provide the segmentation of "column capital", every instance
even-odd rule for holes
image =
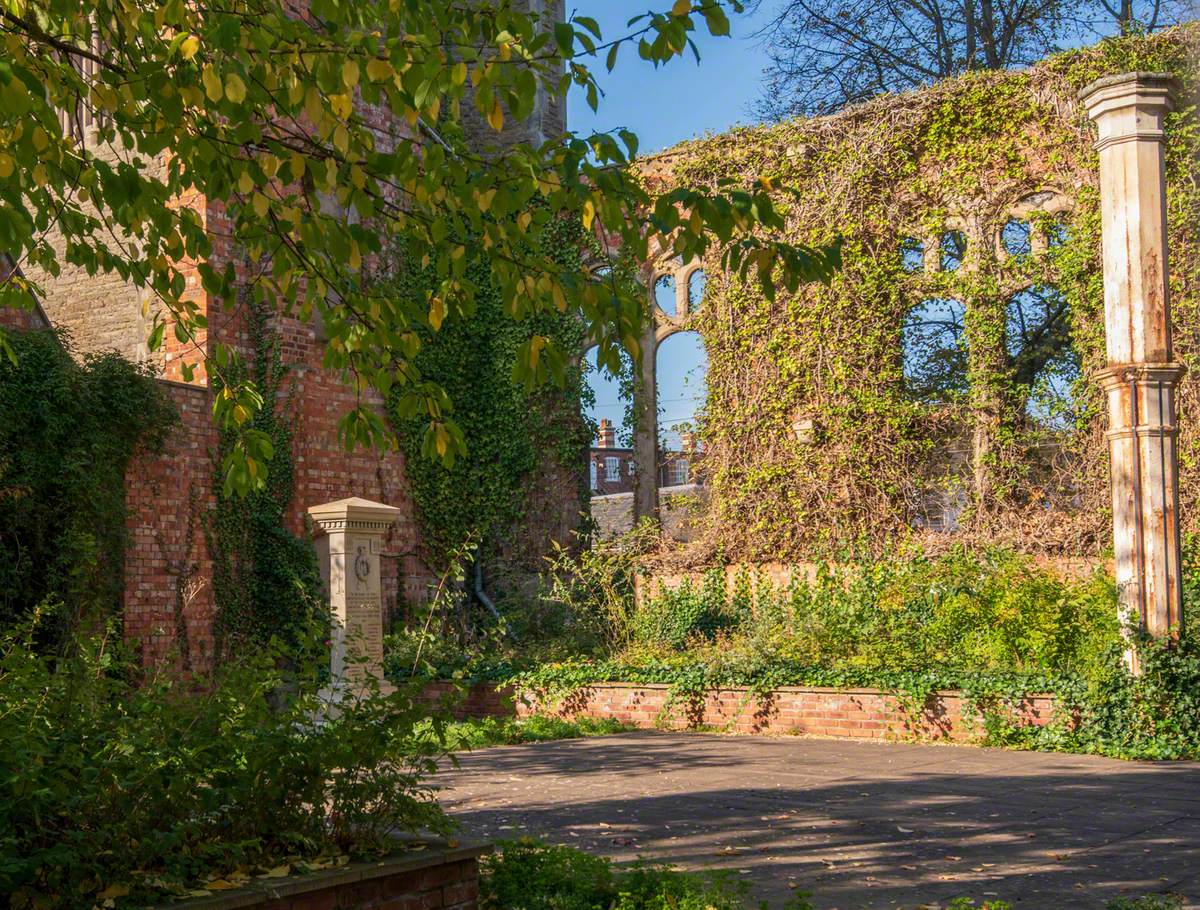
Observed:
[[[1108,390],[1117,387],[1127,386],[1131,383],[1159,382],[1174,385],[1178,383],[1186,371],[1185,365],[1177,362],[1165,362],[1161,363],[1136,363],[1111,365],[1095,374],[1094,378],[1101,388]]]
[[[399,508],[357,497],[348,498],[311,507],[307,511],[317,528],[325,533],[340,531],[363,531],[381,534],[387,531],[395,522],[401,511]]]
[[[1097,150],[1125,141],[1163,141],[1163,118],[1174,106],[1172,94],[1178,90],[1178,80],[1170,74],[1150,72],[1132,72],[1103,77],[1079,90],[1078,97],[1091,119],[1097,123],[1099,134]]]

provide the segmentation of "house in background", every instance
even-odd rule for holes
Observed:
[[[617,446],[615,428],[611,420],[604,418],[599,421],[596,443],[589,451],[589,488],[593,496],[603,496],[633,492],[636,470],[634,451],[631,447]],[[682,433],[682,449],[669,451],[659,451],[658,484],[660,488],[680,486],[699,482],[696,469],[698,450],[694,434]]]

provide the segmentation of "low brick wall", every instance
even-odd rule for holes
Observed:
[[[266,910],[476,910],[478,902],[478,858],[491,850],[490,846],[476,844],[400,854],[374,862],[353,864],[337,869],[276,879],[258,879],[253,886],[163,906],[188,910],[233,910],[237,908],[254,907]]]
[[[741,733],[794,733],[870,739],[917,738],[967,742],[978,739],[981,731],[972,716],[964,717],[964,696],[958,691],[942,691],[931,694],[920,711],[913,711],[896,696],[873,689],[842,689],[811,687],[782,687],[762,698],[744,687],[709,691],[700,699],[676,698],[672,704],[669,685],[608,683],[588,685],[559,701],[545,701],[526,694],[516,699],[512,691],[482,684],[472,687],[461,701],[451,702],[453,684],[435,683],[426,690],[432,700],[446,699],[456,717],[517,716],[545,713],[566,717],[612,718],[641,728],[712,729]],[[1021,724],[1045,726],[1055,715],[1055,700],[1049,695],[1031,695],[1015,707],[1013,719]]]

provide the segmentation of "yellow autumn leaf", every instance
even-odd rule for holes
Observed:
[[[240,103],[245,99],[246,93],[246,85],[236,73],[230,73],[225,80],[224,90],[227,98],[234,103]]]
[[[125,883],[112,883],[99,894],[99,897],[104,900],[117,898],[127,896],[131,891],[131,886]]]
[[[9,154],[0,153],[0,179],[6,179],[14,173],[15,167],[15,161]]]
[[[190,35],[180,44],[180,54],[186,60],[190,60],[195,56],[199,49],[200,45],[199,39],[195,35]]]
[[[672,8],[672,15],[677,16],[684,16],[689,14],[692,10],[692,5],[691,0],[676,0]]]
[[[444,320],[446,313],[445,303],[441,297],[435,297],[430,301],[429,320],[431,326],[435,331],[439,330]]]
[[[291,870],[290,863],[271,868],[263,874],[263,877],[274,878],[284,877],[290,874]]]
[[[345,120],[349,117],[353,107],[352,102],[348,94],[338,94],[329,96],[330,107],[334,114],[340,119]]]
[[[254,188],[255,182],[251,174],[247,171],[243,171],[239,176],[237,185],[239,191],[243,194],[249,194]]]
[[[302,178],[305,172],[306,166],[305,158],[298,153],[294,153],[290,160],[290,169],[292,174],[293,180],[298,180]]]
[[[212,101],[219,101],[223,97],[224,91],[221,79],[211,64],[206,64],[202,71],[202,79],[207,97]]]
[[[209,891],[220,891],[237,889],[238,885],[227,880],[223,879],[219,879],[205,884],[204,888]],[[255,462],[249,462],[248,466],[253,474],[255,467]]]
[[[498,99],[494,99],[492,108],[488,115],[488,122],[495,132],[500,132],[503,128],[504,120],[504,116],[502,108]]]
[[[261,218],[266,216],[270,207],[270,201],[264,194],[256,192],[253,197],[252,203],[255,213]]]
[[[374,82],[384,81],[391,78],[394,73],[394,69],[389,61],[378,58],[374,58],[367,63],[366,72],[368,79]]]
[[[343,63],[342,72],[342,79],[344,84],[350,88],[358,84],[360,71],[357,62],[352,60],[348,60]]]
[[[590,197],[584,201],[582,216],[584,228],[590,231],[596,214],[594,201]]]
[[[437,424],[435,431],[435,442],[437,451],[440,456],[444,456],[448,448],[449,440],[449,435],[445,428],[442,424]]]

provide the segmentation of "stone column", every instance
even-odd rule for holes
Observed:
[[[636,469],[634,488],[634,524],[642,517],[658,517],[659,452],[658,447],[656,356],[656,328],[655,321],[651,315],[641,340],[642,354],[639,376],[639,382],[635,384],[634,399],[635,422],[633,444]]]
[[[353,497],[312,507],[308,511],[317,529],[316,545],[321,572],[333,615],[331,658],[331,690],[336,698],[347,690],[360,690],[369,676],[383,683],[382,659],[383,609],[380,579],[380,560],[383,536],[395,522],[400,509]]]
[[[1098,140],[1107,367],[1098,377],[1107,396],[1116,572],[1122,615],[1155,636],[1178,636],[1182,618],[1176,408],[1176,389],[1184,368],[1173,360],[1167,274],[1167,241],[1163,119],[1171,107],[1172,77],[1153,73],[1133,73],[1103,78],[1080,91],[1080,98],[1098,129]]]

